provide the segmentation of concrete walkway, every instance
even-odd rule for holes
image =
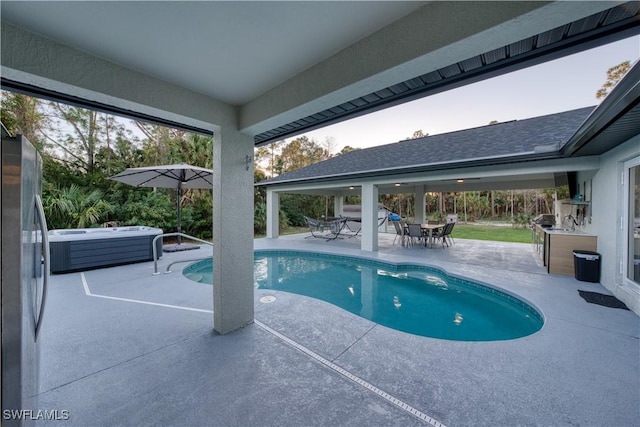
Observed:
[[[256,290],[256,323],[223,337],[212,332],[212,287],[185,279],[176,266],[171,274],[152,276],[153,262],[53,276],[41,336],[41,409],[69,411],[70,420],[41,422],[46,425],[109,426],[169,425],[236,426],[287,426],[540,425],[625,426],[640,425],[640,319],[633,312],[586,303],[578,294],[577,289],[608,293],[601,285],[546,274],[529,245],[461,240],[448,249],[405,248],[392,244],[393,235],[380,235],[380,249],[376,254],[360,252],[358,237],[327,242],[299,235],[255,240],[256,250],[273,248],[321,251],[378,258],[386,261],[428,264],[508,290],[535,305],[545,316],[545,326],[538,333],[516,340],[493,342],[457,342],[420,337],[388,329],[319,300],[281,292]],[[163,256],[161,267],[178,258],[206,257],[212,251],[208,248]],[[277,298],[271,303],[259,302],[266,295]]]

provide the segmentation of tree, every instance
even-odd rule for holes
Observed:
[[[409,139],[416,139],[425,137],[429,135],[428,133],[426,134],[423,133],[422,129],[421,129],[414,131],[414,132],[410,138],[406,138]]]
[[[325,159],[327,159],[333,156],[333,152],[334,152],[337,146],[337,142],[336,142],[334,137],[330,136],[327,136],[321,145],[324,149],[325,153]]]
[[[65,188],[58,188],[54,191],[44,194],[43,201],[43,205],[50,228],[85,228],[100,223],[107,219],[109,214],[115,210],[114,206],[104,199],[102,192],[98,190],[86,191],[74,184]]]
[[[95,156],[101,144],[100,133],[102,130],[98,120],[98,112],[70,106],[53,102],[49,104],[58,117],[58,120],[62,120],[58,128],[58,136],[55,138],[49,138],[48,140],[55,150],[62,152],[61,160],[73,168],[80,169],[89,174],[94,173],[94,168]]]
[[[286,143],[282,140],[271,143],[267,146],[263,146],[259,147],[254,150],[254,159],[255,157],[254,167],[260,169],[264,172],[265,176],[272,177],[276,176],[277,155],[279,154],[281,147]]]
[[[305,135],[292,141],[283,148],[279,156],[277,156],[276,167],[279,173],[290,172],[326,159],[328,153],[318,143],[313,140],[309,140]]]
[[[36,98],[12,92],[5,91],[1,91],[1,107],[0,112],[1,121],[12,135],[20,134],[24,136],[33,144],[38,148],[42,147],[43,134],[48,130],[48,122],[47,118],[43,112],[41,102]]]
[[[611,67],[607,70],[607,80],[603,85],[596,93],[596,98],[599,99],[605,98],[609,93],[615,86],[626,74],[630,70],[631,66],[631,62],[627,60],[615,66]]]
[[[347,145],[342,148],[342,150],[336,155],[342,155],[352,151],[359,150],[361,149],[359,148],[355,148],[348,145]]]
[[[179,149],[174,148],[185,133],[179,130],[142,122],[135,122],[137,127],[145,137],[143,141],[143,150],[145,154],[146,164],[148,166],[178,163],[181,161],[176,161],[176,157],[180,157]]]

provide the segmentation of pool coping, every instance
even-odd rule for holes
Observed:
[[[541,323],[540,328],[530,334],[508,339],[517,339],[537,333],[545,326],[545,316],[541,309],[532,302],[514,292],[497,285],[456,274],[451,273],[445,268],[435,265],[405,261],[388,261],[377,258],[333,253],[327,253],[303,249],[285,249],[266,248],[254,250],[254,257],[259,256],[263,253],[275,253],[279,255],[288,255],[295,256],[301,254],[311,258],[315,257],[341,261],[348,261],[376,266],[379,265],[394,271],[400,272],[404,270],[429,272],[435,271],[447,278],[452,278],[458,281],[458,284],[491,293],[497,297],[505,300],[518,306],[537,318]],[[184,271],[206,260],[202,260],[185,265],[180,272],[189,279],[198,282],[187,275],[191,272]],[[495,341],[493,340],[467,340],[471,341]],[[416,335],[432,338],[438,338],[425,335]],[[401,332],[410,333],[405,331],[398,330]]]

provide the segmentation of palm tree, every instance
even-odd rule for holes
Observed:
[[[48,222],[52,228],[85,228],[104,221],[108,213],[114,212],[114,206],[104,199],[101,191],[95,190],[88,192],[82,189],[73,183],[72,185],[66,188],[62,188],[54,187],[53,191],[45,192],[43,199],[43,203],[46,217]]]

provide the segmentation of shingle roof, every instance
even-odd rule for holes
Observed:
[[[419,138],[353,151],[258,183],[257,185],[265,185],[297,181],[317,180],[330,177],[369,174],[391,170],[413,170],[417,168],[427,170],[437,167],[488,158],[515,157],[536,153],[557,153],[575,132],[595,107],[586,107],[580,109],[521,120],[517,120]]]

